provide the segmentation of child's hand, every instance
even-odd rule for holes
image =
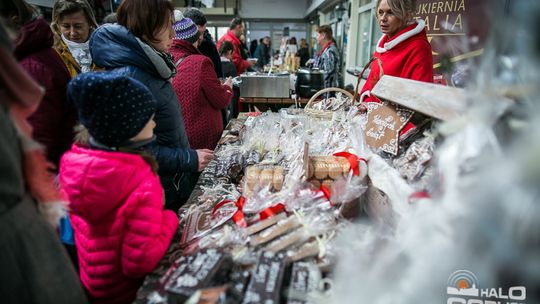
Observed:
[[[200,149],[196,150],[198,158],[198,172],[202,172],[209,162],[214,158],[214,154],[212,150],[206,149]]]

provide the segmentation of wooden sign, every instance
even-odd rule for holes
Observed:
[[[465,90],[441,85],[384,75],[378,82],[370,93],[381,99],[387,100],[410,109],[440,120],[447,121],[461,116],[467,110],[467,96]]]
[[[414,112],[400,107],[386,101],[382,101],[382,103],[370,102],[366,104],[368,109],[367,116],[367,122],[364,131],[366,142],[371,148],[377,151],[381,150],[397,156],[399,143],[399,133],[411,118]]]

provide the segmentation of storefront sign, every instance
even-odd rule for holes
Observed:
[[[446,75],[452,77],[457,75],[456,73],[463,72],[465,60],[478,57],[484,52],[484,44],[492,28],[492,21],[497,13],[497,9],[502,9],[505,0],[447,0],[443,1],[425,0],[418,0],[417,9],[415,18],[425,20],[428,39],[432,45],[435,73],[445,73],[445,62],[449,62],[453,63],[454,68],[451,75]]]

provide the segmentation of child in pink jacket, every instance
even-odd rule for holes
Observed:
[[[153,270],[166,251],[178,225],[178,219],[174,212],[163,210],[164,196],[153,160],[142,152],[142,148],[153,140],[154,116],[156,103],[150,91],[140,82],[131,78],[104,72],[98,73],[92,72],[81,74],[72,80],[68,87],[68,98],[75,104],[81,124],[88,130],[90,137],[88,146],[74,145],[62,158],[60,166],[60,181],[62,190],[70,203],[70,219],[74,229],[80,269],[80,278],[92,303],[131,303],[145,276]]]

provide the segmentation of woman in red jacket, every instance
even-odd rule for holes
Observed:
[[[223,130],[223,124],[221,112],[230,102],[232,95],[232,81],[230,77],[222,85],[214,70],[211,60],[199,52],[197,48],[199,33],[195,24],[188,18],[184,18],[179,11],[175,11],[175,22],[173,26],[176,36],[169,51],[173,56],[177,69],[177,73],[172,82],[173,87],[179,99],[184,117],[186,129],[190,144],[193,149],[206,149],[213,150],[220,138]]]
[[[433,82],[433,74],[432,51],[426,35],[425,22],[422,20],[413,21],[413,16],[416,9],[416,0],[377,0],[377,19],[383,35],[378,42],[374,57],[381,60],[384,75],[389,75],[404,78],[427,82]],[[361,101],[366,102],[380,102],[377,98],[369,93],[378,81],[381,75],[379,65],[376,59],[372,65],[370,73],[366,82],[361,91]]]

